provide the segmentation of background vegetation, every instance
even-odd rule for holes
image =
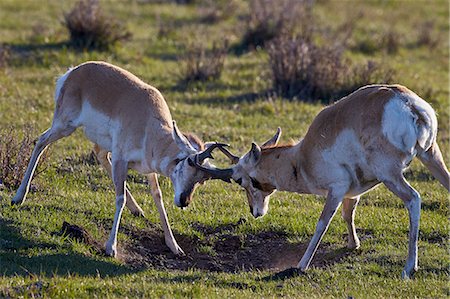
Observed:
[[[273,198],[268,216],[255,220],[248,212],[245,195],[238,187],[210,181],[196,191],[194,203],[185,211],[172,205],[173,192],[168,178],[160,179],[169,218],[179,243],[187,253],[186,257],[176,258],[165,248],[158,214],[142,177],[131,171],[129,180],[133,194],[145,210],[146,219],[135,218],[125,209],[118,236],[120,259],[106,258],[93,247],[60,233],[64,221],[84,227],[100,243],[105,241],[112,223],[114,209],[112,183],[90,154],[92,145],[84,138],[81,130],[54,145],[42,171],[33,182],[33,189],[23,207],[11,207],[9,203],[15,191],[17,165],[26,165],[14,149],[32,146],[30,132],[36,135],[51,125],[54,104],[53,97],[55,79],[69,67],[90,60],[104,60],[127,69],[162,91],[180,128],[198,134],[204,141],[216,140],[231,143],[235,152],[244,153],[252,141],[262,142],[273,134],[279,125],[283,130],[283,140],[299,139],[322,107],[363,84],[388,81],[405,85],[430,102],[437,112],[440,125],[438,140],[449,164],[449,7],[447,1],[201,1],[84,1],[82,5],[100,5],[93,15],[73,12],[75,1],[2,0],[0,6],[0,156],[0,297],[243,297],[255,296],[316,297],[449,297],[448,212],[448,194],[416,160],[406,176],[423,197],[419,242],[419,271],[413,281],[402,281],[399,276],[407,254],[408,217],[402,202],[382,187],[364,195],[356,214],[356,222],[362,242],[361,249],[355,252],[345,251],[346,226],[339,216],[335,217],[308,274],[283,280],[271,277],[277,272],[296,265],[312,235],[324,201],[321,197],[278,192]],[[220,166],[227,162],[217,155]]]

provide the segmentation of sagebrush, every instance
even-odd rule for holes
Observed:
[[[89,49],[97,49],[104,50],[109,48],[117,42],[126,40],[131,37],[131,33],[127,31],[124,25],[113,17],[106,16],[103,12],[99,4],[99,0],[81,0],[75,4],[72,10],[64,15],[64,23],[70,34],[70,43],[74,48]]]

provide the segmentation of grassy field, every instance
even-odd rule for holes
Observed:
[[[404,281],[399,278],[407,255],[408,216],[402,202],[382,186],[363,196],[356,213],[356,224],[362,247],[356,251],[346,251],[346,225],[339,215],[334,218],[307,274],[285,279],[275,279],[273,275],[298,263],[313,233],[324,202],[321,197],[280,192],[273,196],[268,216],[254,220],[249,212],[244,192],[236,186],[218,182],[208,182],[195,192],[194,201],[188,209],[182,210],[173,205],[173,190],[169,179],[161,177],[160,182],[169,219],[177,240],[186,253],[186,257],[176,258],[165,245],[157,211],[143,177],[131,171],[129,181],[132,192],[145,211],[146,218],[136,218],[125,208],[118,236],[119,259],[104,257],[92,247],[61,234],[61,228],[64,221],[84,227],[101,244],[106,241],[112,223],[115,205],[112,184],[106,173],[90,156],[92,146],[79,131],[53,145],[44,171],[32,181],[36,188],[21,207],[10,207],[10,201],[16,190],[0,189],[0,297],[62,298],[123,297],[193,297],[197,298],[302,297],[376,298],[449,297],[450,258],[448,252],[448,194],[419,162],[414,161],[406,177],[423,197],[419,242],[419,270],[412,281]],[[186,85],[182,82],[180,57],[195,38],[207,43],[227,36],[231,44],[238,42],[243,32],[242,16],[246,14],[246,2],[238,2],[239,7],[231,18],[212,24],[199,22],[202,12],[197,5],[156,4],[151,1],[103,1],[103,6],[107,12],[124,21],[133,37],[127,42],[116,45],[109,51],[76,51],[65,45],[69,35],[61,24],[63,13],[73,6],[72,1],[2,0],[0,4],[0,46],[8,46],[8,54],[0,57],[0,128],[11,126],[20,133],[27,124],[41,132],[50,126],[54,107],[53,95],[55,79],[70,66],[89,60],[105,60],[129,70],[162,92],[180,129],[194,132],[205,141],[216,140],[230,143],[234,152],[244,153],[253,141],[261,142],[272,136],[279,125],[283,130],[282,140],[299,139],[324,105],[283,99],[266,95],[271,86],[267,52],[263,50],[251,51],[242,55],[228,54],[222,76],[217,80]],[[319,24],[335,27],[358,12],[362,12],[350,40],[351,45],[345,54],[353,61],[372,59],[396,70],[395,81],[407,86],[430,102],[437,112],[440,125],[438,137],[446,163],[450,162],[449,125],[449,6],[447,1],[318,1],[313,10]],[[380,49],[376,38],[394,29],[399,48],[394,54]],[[437,46],[419,44],[420,31],[430,24]],[[157,37],[161,26],[168,26],[166,35]],[[220,165],[227,165],[225,160],[216,153]]]

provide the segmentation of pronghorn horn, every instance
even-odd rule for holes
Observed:
[[[240,158],[237,156],[233,154],[227,149],[223,147],[219,147],[219,150],[229,158],[233,164],[237,164],[238,163]]]
[[[214,159],[211,153],[215,148],[219,148],[222,152],[223,151],[223,147],[228,146],[229,146],[228,144],[220,143],[214,142],[216,143],[214,143],[206,149],[200,153],[196,155],[201,164],[206,158]]]
[[[231,179],[233,174],[233,169],[231,168],[226,169],[212,168],[208,168],[201,165],[200,166],[198,155],[193,158],[196,160],[190,160],[194,165],[197,169],[201,170],[210,176],[209,177],[209,178],[214,179],[220,179],[226,182],[231,183]]]

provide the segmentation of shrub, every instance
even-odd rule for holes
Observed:
[[[274,90],[284,97],[291,98],[297,97],[306,100],[330,100],[345,95],[363,85],[376,82],[381,83],[392,81],[393,71],[389,69],[385,70],[377,64],[373,62],[354,67],[349,60],[344,57],[343,53],[346,48],[342,45],[335,45],[329,46],[330,43],[319,46],[311,40],[306,40],[300,37],[296,37],[292,38],[286,35],[284,35],[271,42],[268,47],[269,61],[272,73],[272,83]]]
[[[205,2],[206,6],[200,6],[198,10],[201,16],[201,22],[206,23],[216,23],[220,21],[225,20],[229,18],[234,14],[238,7],[236,0],[224,1],[216,1],[210,0]]]
[[[246,30],[239,45],[237,47],[238,52],[258,47],[264,47],[266,42],[270,41],[284,32],[292,33],[296,30],[310,31],[304,27],[308,27],[310,14],[310,7],[306,1],[296,0],[281,0],[277,1],[271,0],[251,0],[249,5],[250,12],[247,21]]]
[[[18,188],[23,177],[33,150],[35,142],[34,136],[37,131],[30,126],[24,128],[22,132],[18,132],[13,127],[5,128],[0,130],[0,181],[7,189],[16,189]],[[40,166],[45,165],[45,161],[47,158],[46,152],[40,157]],[[35,171],[35,176],[39,174],[39,171]],[[22,135],[22,138],[19,138],[18,135]]]
[[[365,54],[373,54],[380,51],[384,51],[389,54],[393,54],[397,53],[401,45],[401,37],[399,33],[393,28],[389,28],[386,32],[379,32],[379,31],[368,34],[361,40],[355,44],[352,48],[357,51],[361,52]]]
[[[432,49],[436,48],[440,41],[438,37],[434,34],[435,32],[435,25],[433,21],[426,21],[418,25],[418,30],[417,45],[420,46],[426,46]]]
[[[64,15],[64,23],[70,34],[70,44],[76,48],[89,49],[96,49],[105,50],[117,42],[129,39],[131,37],[131,33],[127,31],[123,25],[111,17],[108,17],[104,15],[100,7],[98,0],[79,0],[72,10]]]
[[[8,46],[0,44],[0,68],[5,68],[8,64],[8,62],[10,58],[10,49]]]
[[[214,42],[212,48],[208,50],[202,43],[192,43],[188,48],[184,60],[185,64],[183,78],[185,82],[196,81],[205,81],[219,78],[223,69],[225,60],[228,50],[228,42],[226,41],[221,44]]]

